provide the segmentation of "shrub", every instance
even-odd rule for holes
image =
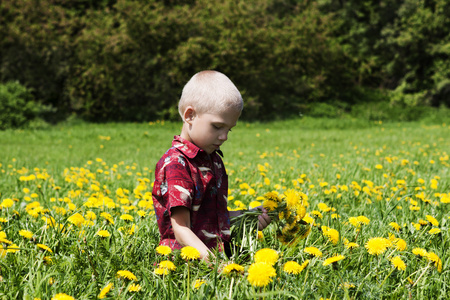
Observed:
[[[34,98],[30,90],[16,81],[14,82],[8,82],[4,84],[0,84],[0,130],[10,129],[10,128],[37,127],[45,126],[46,122],[38,118],[41,114],[50,110],[50,107],[41,105],[41,104],[34,101]]]

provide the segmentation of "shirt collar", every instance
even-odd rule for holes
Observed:
[[[206,154],[206,152],[202,149],[198,147],[194,144],[183,138],[179,135],[175,136],[174,135],[174,139],[172,143],[172,147],[174,147],[181,151],[181,152],[189,158],[194,158],[199,152],[202,153],[202,152]],[[216,151],[219,155],[223,157],[223,154],[221,150],[216,150]]]
[[[183,154],[192,159],[193,158],[201,151],[203,151],[202,149],[198,147],[194,144],[190,142],[178,135],[173,137],[175,138],[174,139],[172,143],[172,147],[174,147],[181,151]]]

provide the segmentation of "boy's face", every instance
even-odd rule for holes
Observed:
[[[207,113],[197,114],[193,108],[191,117],[185,118],[186,125],[182,132],[181,136],[205,151],[210,154],[219,149],[222,144],[227,140],[229,131],[235,126],[240,116],[240,112],[233,109],[227,110],[221,113],[213,114]]]

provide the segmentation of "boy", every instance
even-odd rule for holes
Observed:
[[[230,216],[236,216],[241,212],[228,212],[227,207],[228,179],[221,157],[220,147],[228,138],[228,133],[236,124],[243,108],[243,102],[242,97],[238,90],[228,77],[218,71],[203,71],[194,75],[184,87],[179,103],[179,112],[183,121],[181,134],[174,137],[171,148],[166,152],[156,165],[155,180],[152,194],[154,206],[161,237],[160,245],[166,245],[173,249],[179,249],[185,246],[195,247],[200,253],[201,258],[207,260],[210,253],[210,249],[217,248],[222,252],[224,244],[230,241]],[[263,213],[259,217],[259,229],[265,228],[271,221],[263,209]]]

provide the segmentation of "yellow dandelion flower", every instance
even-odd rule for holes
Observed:
[[[295,213],[295,217],[296,221],[300,221],[305,217],[306,213],[306,207],[300,204],[296,206]]]
[[[87,220],[96,220],[97,217],[95,213],[91,211],[87,211],[85,216]]]
[[[399,232],[401,230],[401,226],[397,223],[396,222],[393,222],[389,223],[389,227],[390,225],[395,231]]]
[[[75,214],[69,217],[68,220],[71,223],[78,227],[80,227],[85,221],[84,217],[79,213],[75,213]]]
[[[316,210],[312,210],[314,211],[311,211],[311,215],[315,216],[321,219],[323,218],[323,217],[322,213]]]
[[[327,259],[323,262],[323,266],[326,266],[337,262],[341,260],[345,259],[345,256],[341,255],[336,255]]]
[[[117,276],[120,278],[125,278],[131,280],[137,280],[137,278],[132,272],[125,270],[120,270],[117,272]]]
[[[133,284],[135,283],[131,284],[128,288],[128,291],[135,292],[137,292],[141,290],[141,286],[138,284]]]
[[[194,287],[195,289],[199,289],[203,284],[206,284],[206,281],[201,279],[197,279],[194,283]]]
[[[357,217],[349,217],[349,223],[354,226],[354,227],[359,228],[361,223]]]
[[[252,209],[261,205],[261,202],[257,201],[253,201],[249,203],[249,208]]]
[[[427,257],[428,252],[425,249],[421,248],[414,248],[412,251],[413,254],[417,256],[426,257]]]
[[[134,224],[133,223],[131,227],[128,227],[130,226],[124,227],[122,226],[117,229],[122,232],[123,230],[126,234],[131,235],[133,235],[135,232],[137,228],[138,227]]]
[[[111,234],[106,230],[101,230],[97,232],[96,235],[100,236],[101,237],[109,237]]]
[[[371,255],[378,255],[384,253],[387,249],[389,247],[392,245],[392,242],[387,239],[379,237],[375,237],[375,238],[368,239],[370,240],[365,244],[365,247]]]
[[[38,244],[40,243],[36,244],[36,246],[42,249],[51,253],[53,253],[53,251],[47,246],[43,244]]]
[[[311,217],[310,218],[309,214],[306,214],[306,215],[302,220],[307,223],[310,224],[314,225],[315,224],[315,220]]]
[[[277,261],[279,256],[277,252],[275,250],[268,248],[258,250],[255,254],[254,259],[256,263],[261,262],[262,262],[266,263],[270,265],[274,265]]]
[[[48,256],[44,256],[43,259],[45,264],[46,263],[47,265],[51,265],[53,263],[52,258]]]
[[[346,282],[345,281],[342,285],[342,282],[339,286],[339,288],[351,289],[357,287],[354,284]]]
[[[154,272],[157,275],[167,275],[169,274],[169,270],[166,268],[161,268],[159,267],[155,269]]]
[[[269,192],[264,195],[264,197],[268,200],[277,201],[275,202],[280,202],[280,198],[279,197],[278,192],[274,191],[270,192]]]
[[[113,283],[110,283],[104,287],[100,292],[98,296],[99,299],[103,299],[105,298],[107,293],[112,289],[113,285]]]
[[[404,271],[406,270],[406,265],[402,259],[398,256],[397,256],[391,259],[391,261],[392,265],[399,270]]]
[[[292,209],[296,207],[299,203],[300,198],[297,191],[292,189],[290,189],[286,191],[285,190],[284,195],[286,203],[288,209]]]
[[[432,252],[428,252],[426,256],[426,257],[429,261],[434,262],[436,269],[437,267],[438,272],[441,272],[442,270],[442,261],[437,254],[436,254]]]
[[[342,217],[338,214],[334,213],[332,215],[331,213],[331,218],[333,219],[337,219]]]
[[[75,298],[64,293],[59,293],[55,295],[50,299],[53,300],[75,300]]]
[[[14,201],[11,199],[7,198],[5,199],[4,199],[0,205],[0,207],[9,208],[13,206],[14,205]]]
[[[415,230],[419,231],[421,229],[421,225],[419,223],[411,222],[411,223],[415,229]]]
[[[132,221],[134,220],[133,216],[132,216],[129,214],[124,214],[120,216],[120,219],[123,220],[128,221]]]
[[[257,239],[261,241],[262,240],[264,239],[264,235],[262,231],[258,231],[257,234]]]
[[[339,239],[339,233],[337,230],[330,228],[327,227],[327,226],[323,226],[321,227],[324,235],[328,237],[328,238],[332,243],[336,245],[338,243]]]
[[[251,285],[258,287],[263,287],[268,285],[272,281],[271,277],[275,277],[276,276],[276,272],[274,268],[270,265],[266,263],[262,262],[259,262],[251,264],[248,270],[248,274],[247,279]]]
[[[243,274],[244,272],[244,267],[238,264],[232,263],[230,264],[229,264],[223,268],[222,273],[229,276],[235,274]]]
[[[359,244],[352,242],[350,242],[346,244],[347,249],[354,249],[359,247]]]
[[[169,246],[161,245],[157,247],[156,246],[156,251],[158,254],[165,255],[169,255],[172,251],[170,247]]]
[[[363,224],[364,225],[368,225],[370,223],[370,219],[366,218],[368,217],[363,216],[359,216],[357,217],[359,221],[359,222]]]
[[[438,234],[442,231],[438,228],[431,228],[433,229],[429,230],[429,234]]]
[[[7,237],[7,236],[5,232],[4,231],[0,231],[0,242],[2,243],[6,243],[10,244],[13,242],[11,242],[5,238]]]
[[[114,224],[114,221],[111,215],[112,214],[106,213],[108,212],[103,212],[99,215],[102,217],[107,220],[110,224]]]
[[[239,207],[237,208],[241,210],[246,210],[246,206],[242,201],[236,200],[238,201],[234,201],[235,206]]]
[[[19,246],[14,243],[12,243],[12,244],[8,246],[6,251],[8,252],[6,253],[16,253],[16,252],[20,251],[19,248]]]
[[[433,225],[434,226],[439,226],[439,222],[432,216],[430,215],[426,215],[426,217],[427,221]]]
[[[317,205],[320,211],[321,210],[323,212],[329,212],[331,209],[331,207],[328,207],[328,205],[324,203],[320,203]]]
[[[27,230],[20,230],[19,233],[19,235],[25,238],[30,239],[33,237],[33,233],[31,231]]]
[[[300,268],[300,272],[306,268],[310,261],[311,260],[307,260],[301,264]]]
[[[190,246],[186,246],[181,249],[181,257],[186,260],[195,260],[200,258],[200,252],[195,248]]]
[[[0,246],[0,258],[2,258],[6,257],[6,256],[8,253],[6,249],[6,248]]]
[[[175,271],[176,269],[176,267],[174,263],[170,261],[164,260],[166,261],[161,261],[159,264],[159,266],[160,268],[164,268],[171,271]]]
[[[267,199],[263,202],[263,206],[266,210],[270,212],[275,210],[278,206],[278,203],[276,201]]]
[[[285,263],[283,267],[283,271],[289,274],[299,274],[306,266],[309,262],[309,260],[306,261],[301,265],[294,261],[289,261]]]
[[[398,238],[396,238],[393,242],[395,245],[397,250],[402,251],[406,250],[407,248],[407,244],[405,240]]]
[[[423,226],[428,225],[428,221],[422,220],[424,219],[419,219],[418,223]]]
[[[306,254],[307,253],[316,257],[320,257],[322,256],[322,252],[319,249],[315,247],[307,247],[303,250]]]

